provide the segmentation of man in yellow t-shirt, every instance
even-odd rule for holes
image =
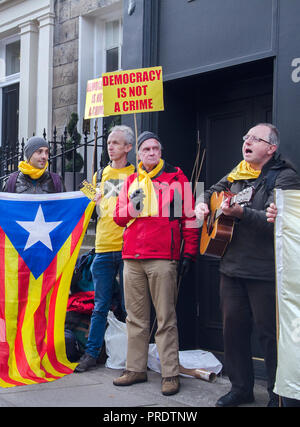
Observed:
[[[96,255],[91,268],[95,291],[95,303],[91,321],[89,335],[85,352],[74,372],[83,372],[95,366],[103,344],[108,312],[111,306],[113,291],[113,286],[117,275],[119,272],[119,281],[122,297],[122,304],[124,311],[123,272],[122,250],[123,240],[123,232],[124,228],[117,225],[113,219],[113,214],[118,196],[121,188],[126,178],[134,172],[135,168],[127,160],[127,156],[133,145],[134,139],[133,131],[128,126],[114,126],[109,135],[107,143],[110,164],[103,169],[98,171],[94,176],[93,183],[97,185],[100,190],[97,199],[100,209],[100,217],[97,224],[95,248]]]

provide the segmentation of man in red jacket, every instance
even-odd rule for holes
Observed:
[[[158,137],[154,133],[146,131],[138,137],[138,153],[141,161],[136,173],[127,178],[120,193],[115,210],[114,219],[119,226],[125,227],[122,256],[124,261],[124,287],[127,318],[128,346],[126,368],[122,376],[114,380],[114,386],[128,386],[135,383],[147,381],[147,366],[150,324],[151,298],[155,308],[158,326],[155,337],[161,365],[162,381],[162,394],[171,395],[179,391],[178,335],[176,313],[178,263],[180,259],[181,234],[184,240],[184,248],[180,274],[184,274],[195,257],[198,249],[198,230],[194,210],[194,202],[189,182],[181,170],[166,163],[161,157],[161,144]]]

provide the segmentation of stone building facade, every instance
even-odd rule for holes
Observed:
[[[45,130],[48,140],[52,139],[53,131],[56,127],[58,139],[62,135],[71,118],[72,113],[78,113],[77,131],[82,135],[87,81],[101,76],[103,72],[116,70],[121,67],[121,56],[123,37],[122,21],[123,15],[123,7],[127,7],[129,0],[0,0],[0,145],[2,152],[18,150],[18,141],[25,140],[33,135],[43,135]],[[89,140],[93,139],[94,119],[88,123],[90,131]],[[103,120],[97,119],[99,136],[102,134]],[[88,171],[92,168],[92,149],[88,156]],[[99,157],[102,152],[99,147]]]
[[[44,128],[48,131],[52,126],[52,90],[53,68],[53,32],[55,16],[53,12],[53,0],[42,0],[38,1],[32,0],[23,1],[17,0],[0,0],[0,146],[14,147],[18,138],[27,138],[33,134],[41,134]]]
[[[72,113],[75,112],[79,114],[78,131],[82,133],[85,101],[86,80],[98,77],[106,70],[105,63],[105,34],[101,34],[108,22],[120,22],[118,43],[120,47],[122,38],[121,29],[122,1],[116,0],[55,0],[54,5],[55,22],[54,27],[53,66],[53,127],[56,126],[58,135],[62,133],[69,120]]]

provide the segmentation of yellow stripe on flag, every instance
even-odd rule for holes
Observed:
[[[42,365],[48,373],[52,375],[60,378],[61,377],[65,375],[60,372],[59,372],[55,369],[50,361],[47,353],[46,352],[42,360]],[[49,310],[50,302],[52,295],[53,291],[53,287],[47,295],[46,300],[46,305],[45,314],[47,323],[48,325],[49,315]],[[45,338],[45,342],[47,345],[47,330],[46,333]],[[51,377],[48,381],[52,381]]]
[[[6,336],[10,351],[9,352],[9,358],[8,362],[9,370],[9,377],[14,380],[26,384],[34,384],[34,381],[28,379],[24,379],[20,374],[17,366],[15,350],[15,343],[17,331],[18,308],[17,300],[18,302],[18,288],[17,284],[18,272],[18,254],[13,246],[7,236],[5,238],[5,307],[6,329]],[[15,286],[11,286],[12,282],[16,284]]]
[[[40,357],[36,345],[35,337],[35,333],[34,315],[40,304],[42,287],[43,281],[43,274],[36,280],[32,274],[30,274],[29,286],[28,291],[28,297],[24,319],[22,329],[22,337],[24,350],[28,364],[33,372],[37,377],[44,378],[46,373],[40,368]]]
[[[79,225],[75,233],[70,235],[56,255],[56,277],[52,279],[48,270],[49,280],[42,273],[36,280],[26,267],[23,272],[19,272],[19,254],[6,235],[5,238],[4,248],[5,262],[5,282],[3,288],[5,288],[5,314],[6,339],[9,350],[8,363],[8,373],[0,379],[0,387],[14,387],[8,380],[12,380],[24,384],[35,384],[44,380],[52,381],[56,378],[50,378],[50,374],[57,378],[63,377],[69,370],[73,370],[77,364],[69,362],[66,355],[64,328],[67,305],[71,280],[81,244],[94,208],[94,203],[92,202],[86,207],[81,234]],[[36,328],[37,319],[41,313],[45,318],[46,330]],[[26,287],[22,288],[20,280],[25,279]],[[40,352],[45,350],[47,349],[41,361]],[[47,290],[46,283],[49,290],[45,296],[43,289]],[[76,236],[80,239],[77,243],[73,240]],[[71,255],[71,247],[75,247]],[[54,343],[54,350],[51,344]],[[58,373],[57,369],[62,369]]]
[[[70,251],[71,239],[67,248],[65,246],[68,241],[66,243],[58,254],[57,260],[58,266],[60,263],[65,265],[62,273],[61,284],[58,290],[57,301],[55,309],[55,327],[54,331],[55,341],[61,345],[57,349],[57,353],[56,353],[58,361],[73,370],[76,368],[77,363],[72,363],[68,360],[66,355],[65,340],[60,336],[65,332],[61,330],[60,325],[64,324],[66,315],[67,305],[69,293],[69,287],[62,286],[63,283],[69,283],[71,277],[72,277],[75,265],[84,236],[91,216],[95,205],[92,201],[85,211],[85,215],[83,227],[83,231],[70,259],[66,264],[65,261],[65,257],[69,257]],[[60,271],[59,266],[58,269]]]
[[[73,263],[73,257],[70,258],[71,244],[71,237],[69,237],[57,255],[57,271],[63,271],[58,290],[57,295],[55,309],[54,338],[56,355],[58,362],[59,362],[73,370],[75,365],[70,362],[67,358],[66,353],[64,333],[64,329],[62,326],[65,322],[67,304],[69,293],[69,283],[74,270],[76,259]],[[61,266],[65,266],[62,270]]]
[[[11,387],[15,387],[15,385],[13,384],[8,383],[3,380],[0,378],[0,387],[6,388]]]
[[[47,353],[46,352],[42,360],[42,364],[46,371],[52,375],[60,378],[64,376],[64,374],[60,372],[59,372],[55,369],[50,361]],[[49,310],[50,302],[52,295],[53,291],[53,287],[48,294],[46,300],[46,308],[45,312],[47,323],[48,325],[49,315]],[[47,332],[46,330],[45,342],[47,345]],[[47,380],[52,381],[52,378]]]

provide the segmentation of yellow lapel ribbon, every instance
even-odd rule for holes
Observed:
[[[48,161],[46,164],[44,168],[42,169],[36,168],[24,161],[21,161],[18,166],[18,168],[23,174],[28,175],[33,179],[35,180],[39,178],[43,175],[46,170],[48,166]]]
[[[139,188],[143,190],[145,195],[143,202],[144,207],[142,211],[139,216],[142,217],[154,216],[158,214],[158,205],[157,198],[153,184],[151,178],[155,177],[161,170],[164,166],[164,162],[161,158],[160,161],[156,167],[151,171],[149,173],[142,168],[142,162],[140,162],[138,166],[139,178],[136,178],[129,187],[128,194],[129,198],[133,192]]]
[[[254,179],[258,178],[261,172],[260,170],[256,170],[251,167],[249,163],[244,160],[243,160],[231,171],[227,178],[228,181],[232,182],[236,180],[243,180]]]

